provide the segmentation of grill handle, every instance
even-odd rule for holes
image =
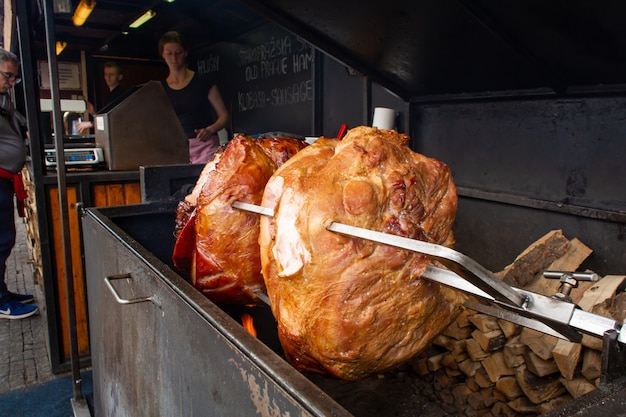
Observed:
[[[105,283],[115,298],[118,303],[125,305],[138,303],[150,301],[153,301],[152,297],[140,297],[129,299],[124,299],[118,294],[111,281],[113,280],[126,279],[132,279],[130,274],[126,273],[126,274],[113,275],[105,277],[104,280]]]

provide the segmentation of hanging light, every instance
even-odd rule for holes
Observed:
[[[72,17],[72,20],[75,26],[82,26],[85,22],[95,7],[97,1],[93,0],[80,0],[79,4],[78,4]]]
[[[129,25],[129,27],[134,29],[138,28],[145,23],[151,19],[156,15],[156,12],[152,10],[148,10],[141,16]]]
[[[56,46],[55,44],[56,50],[56,54],[57,56],[61,54],[61,53],[65,48],[67,46],[67,42],[63,41],[56,41]]]

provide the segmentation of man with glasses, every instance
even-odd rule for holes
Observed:
[[[18,209],[23,217],[23,201],[26,196],[20,174],[25,162],[26,152],[24,137],[25,118],[15,108],[8,93],[15,85],[21,81],[19,77],[19,60],[15,54],[0,48],[0,318],[19,319],[31,316],[37,312],[37,306],[29,303],[35,298],[29,294],[19,294],[9,291],[5,280],[6,262],[14,246],[16,238],[14,196],[18,197]]]

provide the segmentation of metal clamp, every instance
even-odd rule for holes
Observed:
[[[153,302],[152,297],[141,297],[130,299],[125,299],[120,296],[115,289],[111,282],[112,280],[127,279],[132,279],[131,275],[127,273],[127,274],[112,275],[104,278],[105,283],[115,298],[118,303],[123,305],[132,304],[150,301]]]
[[[584,281],[597,282],[599,278],[596,273],[588,272],[577,272],[555,271],[544,271],[543,276],[548,279],[557,279],[561,281],[561,286],[558,292],[552,297],[570,303],[573,301],[570,295],[572,289],[578,287],[578,281]]]

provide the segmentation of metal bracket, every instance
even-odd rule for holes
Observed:
[[[550,279],[560,279],[563,284],[558,296],[549,297],[512,287],[500,280],[490,271],[469,257],[448,247],[339,223],[333,221],[326,229],[333,232],[414,251],[435,257],[445,265],[446,269],[433,265],[427,265],[422,277],[476,296],[520,316],[513,321],[563,337],[576,342],[581,340],[582,332],[602,338],[606,331],[614,329],[617,334],[616,341],[626,345],[626,331],[623,326],[608,318],[581,310],[571,302],[565,302],[572,288],[576,286],[579,280],[597,281],[599,277],[595,273],[548,271],[543,275]],[[231,205],[239,209],[267,216],[274,216],[273,209],[237,201]],[[498,317],[512,319],[512,315],[496,310],[488,310]]]
[[[600,383],[605,384],[609,383],[624,375],[626,372],[626,347],[622,345],[618,342],[618,337],[619,333],[616,330],[612,329],[605,332],[603,338],[603,349],[601,357],[601,370]]]
[[[584,281],[597,282],[599,278],[596,273],[588,272],[576,272],[554,271],[544,271],[543,276],[548,279],[560,279],[561,285],[559,291],[552,297],[567,302],[572,303],[573,301],[570,295],[572,289],[578,287],[578,281]]]

